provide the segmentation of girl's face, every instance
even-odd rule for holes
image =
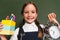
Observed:
[[[24,8],[23,17],[27,23],[31,23],[35,21],[37,17],[37,14],[35,6],[31,4],[29,4]]]

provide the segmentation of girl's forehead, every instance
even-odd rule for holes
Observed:
[[[33,4],[27,4],[25,7],[29,6],[30,8],[30,6],[35,7]]]
[[[33,4],[29,4],[23,9],[31,9],[32,11],[32,9],[36,10],[36,8]]]

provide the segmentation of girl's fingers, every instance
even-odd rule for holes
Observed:
[[[51,20],[51,15],[49,13],[48,18],[50,22]]]
[[[56,18],[56,14],[55,13],[52,13],[48,14],[48,19],[49,17],[52,18]]]
[[[0,24],[0,28],[2,28],[3,24]]]
[[[3,25],[0,21],[0,31],[2,31]]]
[[[48,18],[50,22],[51,22],[55,21],[52,19],[56,19],[56,14],[54,13],[50,13],[49,15],[48,13]]]
[[[0,35],[1,40],[7,40],[6,36],[2,35]]]
[[[51,13],[51,16],[54,18],[56,18],[56,14],[55,13]]]

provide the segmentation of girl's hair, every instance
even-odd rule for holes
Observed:
[[[40,25],[38,21],[37,20],[36,18],[35,23],[37,25],[38,29],[38,38],[43,38],[43,30]],[[25,3],[22,9],[21,14],[23,14],[25,7],[29,4],[31,4],[35,6],[36,10],[36,13],[38,9],[37,9],[36,5],[32,2],[28,2],[26,3]],[[21,29],[25,23],[25,22],[24,18],[23,21],[21,25],[20,26]]]
[[[31,1],[27,2],[23,5],[21,12],[22,15],[24,12],[25,7],[30,4],[34,5],[36,9],[36,13],[38,11],[37,6]]]

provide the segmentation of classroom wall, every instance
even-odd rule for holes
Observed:
[[[37,5],[38,9],[38,14],[39,14],[37,19],[38,19],[39,22],[45,24],[43,23],[47,23],[48,19],[47,20],[47,15],[51,12],[55,12],[57,16],[57,19],[60,23],[60,16],[59,18],[60,12],[60,0],[0,0],[0,22],[3,18],[4,20],[8,14],[10,16],[11,13],[14,13],[16,16],[16,23],[17,21],[16,28],[19,24],[19,22],[20,24],[22,20],[21,13],[21,9],[24,3],[28,1],[32,1]]]
[[[60,16],[59,18],[60,10],[60,0],[0,0],[0,22],[3,18],[4,20],[8,14],[10,16],[11,13],[14,13],[16,15],[16,19],[17,25],[18,27],[19,21],[20,23],[22,19],[21,14],[21,9],[24,3],[28,1],[32,1],[37,5],[38,9],[38,14],[39,14],[37,19],[39,19],[37,20],[41,23],[46,23],[48,21],[47,16],[50,12],[55,12],[57,16],[57,19],[60,23]]]

